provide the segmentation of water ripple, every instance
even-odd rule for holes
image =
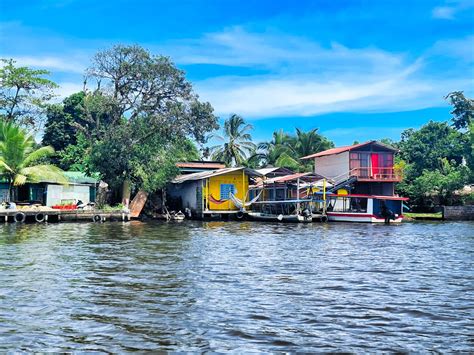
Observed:
[[[474,352],[474,223],[409,223],[396,226],[349,224],[340,223],[301,225],[208,222],[158,223],[132,223],[21,225],[8,224],[0,226],[0,351],[35,351],[62,352],[69,351],[116,352],[148,351],[279,352],[293,351],[310,352],[427,352]]]

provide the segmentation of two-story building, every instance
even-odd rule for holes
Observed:
[[[314,159],[314,173],[327,177],[333,181],[332,200],[332,205],[328,206],[328,216],[330,220],[336,220],[374,222],[385,221],[386,216],[391,216],[394,221],[401,221],[404,199],[395,195],[395,183],[400,182],[402,178],[401,172],[394,167],[394,155],[398,150],[376,141],[369,141],[364,143],[330,149],[301,158],[302,160]]]

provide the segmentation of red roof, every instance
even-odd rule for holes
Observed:
[[[369,141],[367,142],[353,145],[334,148],[329,149],[324,151],[313,154],[301,158],[299,158],[303,160],[306,159],[310,159],[312,158],[338,154],[348,151],[371,144],[376,144],[385,148],[389,149],[393,151],[397,151],[397,150],[393,148],[376,141]]]
[[[208,162],[202,161],[204,162],[179,162],[175,165],[179,168],[199,168],[218,169],[225,168],[225,164],[216,162]]]

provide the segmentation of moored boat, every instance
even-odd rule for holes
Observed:
[[[251,219],[265,221],[284,222],[307,223],[312,222],[311,199],[306,199],[304,200],[293,200],[271,201],[267,201],[255,202],[253,205],[253,210],[247,213]]]
[[[401,223],[403,219],[403,202],[408,200],[407,198],[394,196],[384,196],[370,195],[350,194],[344,195],[330,194],[328,198],[327,216],[329,221],[356,222],[379,223]]]

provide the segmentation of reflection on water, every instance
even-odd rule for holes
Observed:
[[[139,222],[94,224],[0,225],[0,350],[65,351],[101,351],[118,352],[140,350],[216,351],[405,351],[472,351],[474,328],[474,223],[414,223],[395,226],[332,223],[303,225],[187,221],[183,223]]]

